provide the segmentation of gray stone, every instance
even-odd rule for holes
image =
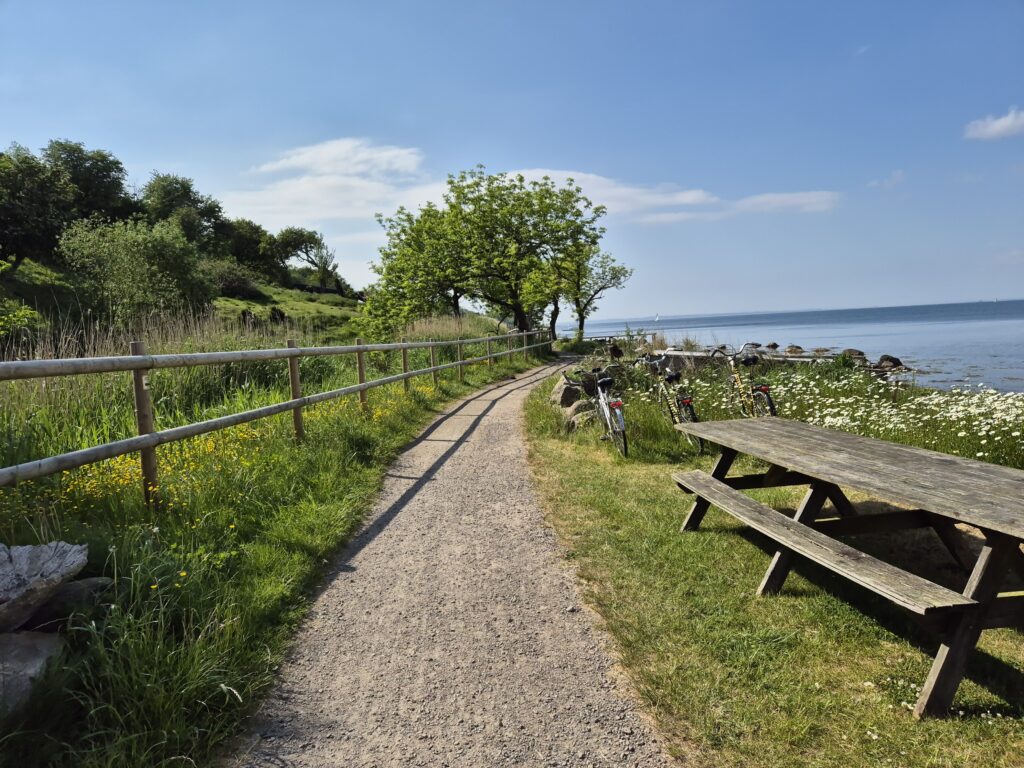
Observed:
[[[864,352],[858,349],[852,348],[847,348],[842,350],[840,354],[847,357],[854,358],[865,358],[866,356]]]
[[[9,634],[0,634],[0,714],[7,714],[23,704],[30,695],[33,683],[42,675],[50,661],[60,654],[64,646],[64,641],[59,635],[48,633],[21,632]]]
[[[63,542],[53,542],[43,545],[8,547],[0,543],[0,632],[10,632],[22,626],[41,605],[48,601],[60,585],[75,576],[87,563],[87,547],[83,545],[74,545]]]
[[[56,632],[74,613],[90,614],[102,600],[105,593],[109,591],[113,584],[113,579],[106,577],[94,577],[62,583],[48,601],[33,613],[23,626],[27,630]]]
[[[567,408],[563,409],[563,414],[566,420],[570,420],[579,413],[594,410],[595,406],[593,401],[588,399],[580,399]]]
[[[885,370],[889,370],[897,368],[902,368],[905,366],[899,358],[889,355],[883,354],[879,359],[876,365],[877,368]]]
[[[804,349],[798,345],[790,345],[785,349],[785,353],[789,354],[798,355],[803,353]]]
[[[570,385],[562,380],[561,385],[557,385],[553,391],[551,397],[552,402],[564,408],[569,407],[580,399],[581,395],[581,391],[578,387]]]
[[[588,411],[583,411],[574,415],[568,422],[567,427],[569,431],[575,431],[580,429],[595,420],[597,415],[595,411],[590,410]]]

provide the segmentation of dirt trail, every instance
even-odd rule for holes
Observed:
[[[547,528],[531,484],[521,423],[522,402],[531,388],[553,370],[547,366],[461,400],[440,417],[395,461],[366,528],[340,557],[297,638],[276,687],[255,718],[237,766],[658,766],[668,765],[648,725],[613,680],[613,662],[588,612],[582,610],[571,571],[564,565],[553,533]]]

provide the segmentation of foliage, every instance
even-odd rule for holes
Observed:
[[[606,209],[591,202],[571,179],[561,187],[549,178],[528,182],[522,175],[488,174],[480,167],[449,177],[443,207],[428,204],[415,213],[401,207],[392,218],[379,218],[388,238],[375,269],[381,278],[368,297],[366,311],[369,319],[383,335],[415,318],[446,311],[459,315],[463,298],[476,303],[497,316],[512,319],[519,330],[530,330],[550,305],[552,325],[556,319],[563,287],[555,265],[570,254],[578,261],[592,259],[604,230],[598,224]],[[611,283],[582,305],[589,312],[601,291],[615,286]],[[620,285],[626,277],[616,271]]]
[[[257,275],[252,270],[232,259],[226,258],[202,262],[199,269],[204,278],[214,286],[218,295],[229,298],[261,300],[266,299],[266,294],[259,288]]]
[[[165,173],[154,173],[142,191],[141,202],[151,224],[167,221],[175,223],[188,241],[196,245],[204,255],[219,254],[225,248],[230,226],[224,217],[220,203],[210,196],[200,194],[196,189],[192,180],[184,177]]]
[[[76,192],[64,170],[50,165],[37,158],[25,148],[14,143],[6,152],[0,153],[0,262],[5,263],[4,278],[9,279],[25,259],[49,260],[62,230],[68,220]]]
[[[42,153],[42,160],[52,168],[63,172],[74,191],[70,200],[69,219],[96,217],[111,220],[127,218],[138,210],[138,206],[126,189],[126,172],[122,163],[110,152],[97,149],[88,151],[82,143],[56,139],[50,141]]]
[[[558,281],[560,290],[572,307],[577,321],[576,341],[582,341],[584,333],[585,320],[597,309],[597,300],[608,290],[621,289],[632,274],[633,270],[616,263],[611,255],[601,252],[596,244],[584,244],[568,249],[553,261],[554,273]]]
[[[205,305],[213,296],[211,285],[198,271],[199,254],[196,246],[185,237],[175,221],[161,221],[151,226],[144,221],[136,220],[108,224],[92,220],[80,220],[70,225],[60,240],[60,251],[63,258],[80,277],[79,291],[89,305],[118,324],[126,325],[151,312],[173,312]]]

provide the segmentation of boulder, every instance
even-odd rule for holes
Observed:
[[[790,345],[785,348],[785,353],[795,355],[803,354],[804,349],[798,345]]]
[[[900,359],[894,356],[883,354],[879,359],[875,367],[879,369],[888,370],[905,367]]]
[[[578,387],[568,384],[563,378],[554,388],[551,395],[551,401],[557,405],[564,408],[570,406],[579,400],[581,396],[581,391]]]
[[[847,348],[842,350],[840,354],[847,357],[852,358],[858,358],[862,359],[866,357],[865,353],[863,351],[853,348]]]
[[[575,414],[568,422],[567,427],[570,432],[578,430],[584,427],[595,419],[597,415],[594,410],[586,410]]]
[[[21,706],[28,698],[34,682],[41,676],[52,659],[60,654],[64,646],[64,640],[57,634],[32,632],[21,632],[8,634],[0,634],[0,714],[6,714]]]
[[[87,563],[87,547],[83,545],[74,545],[63,542],[53,542],[43,545],[6,547],[0,543],[0,632],[10,632],[17,629],[28,620],[37,609],[51,598],[61,584],[76,575]]]
[[[594,410],[595,407],[593,401],[588,399],[580,399],[567,408],[563,409],[563,415],[567,422],[580,413]]]
[[[36,610],[23,626],[26,630],[54,632],[61,628],[72,615],[77,613],[88,614],[92,613],[113,585],[113,579],[106,577],[94,577],[64,583],[60,585],[48,601]]]
[[[775,342],[771,342],[766,345],[766,349],[767,348],[771,350],[776,350],[781,346],[777,343]]]

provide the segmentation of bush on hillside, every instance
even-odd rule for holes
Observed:
[[[220,259],[204,262],[201,266],[201,272],[215,287],[219,295],[224,297],[260,301],[268,299],[267,295],[258,287],[256,272],[230,259]]]

